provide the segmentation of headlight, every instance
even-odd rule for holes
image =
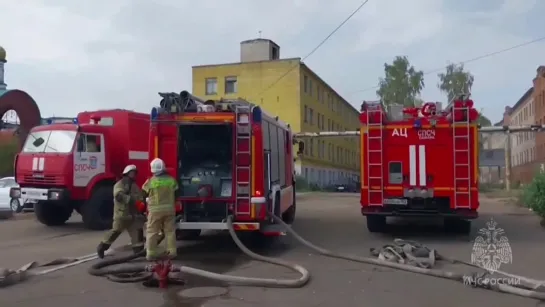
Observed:
[[[49,197],[47,197],[51,200],[59,200],[61,195],[61,193],[57,191],[50,191],[49,193]]]
[[[221,196],[224,197],[228,197],[232,196],[232,181],[230,180],[225,180],[227,181],[223,181],[221,185]]]

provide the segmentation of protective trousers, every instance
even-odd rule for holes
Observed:
[[[143,249],[144,245],[143,230],[142,231],[143,226],[141,222],[137,221],[133,218],[116,218],[113,222],[112,229],[106,233],[102,243],[109,246],[126,230],[130,236],[131,244],[134,251]]]
[[[170,258],[175,258],[177,254],[176,239],[175,213],[168,211],[160,212],[149,212],[148,217],[146,231],[146,260],[154,260],[162,256],[164,254],[158,250],[158,242],[161,236],[160,234],[163,233],[165,238],[168,256]]]

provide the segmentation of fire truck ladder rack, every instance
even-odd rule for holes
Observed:
[[[469,208],[470,204],[471,190],[471,180],[470,149],[470,135],[469,108],[465,107],[460,107],[458,108],[453,106],[453,113],[458,113],[458,111],[464,115],[464,120],[460,121],[456,121],[454,115],[453,118],[454,124],[452,125],[453,139],[453,156],[454,196],[454,205],[455,209],[460,208]],[[460,198],[465,199],[462,195],[467,196],[467,200],[464,201],[464,205],[459,205]]]
[[[384,188],[383,167],[383,131],[382,127],[383,123],[383,118],[381,105],[376,104],[373,109],[371,109],[366,112],[368,132],[368,136],[366,140],[367,163],[366,167],[367,169],[368,203],[371,205],[382,205],[384,195],[383,186]],[[374,123],[369,118],[378,118],[378,122]],[[376,195],[380,195],[380,199],[376,200],[372,195]],[[370,116],[370,114],[377,115],[378,112],[378,116]],[[379,157],[378,158],[372,159],[373,156]],[[378,144],[372,147],[370,147],[374,144]],[[375,161],[372,164],[371,161]],[[379,176],[376,175],[378,172]]]
[[[251,141],[251,127],[249,121],[251,108],[251,104],[236,104],[234,105],[236,120],[236,136],[235,145],[236,159],[235,164],[236,204],[235,206],[237,214],[241,214],[250,215],[250,207],[251,189],[250,185],[251,171],[250,163],[251,159],[251,149],[250,145]],[[241,206],[238,204],[243,202],[247,204],[247,211],[240,211]],[[239,177],[246,178],[242,182]]]
[[[496,126],[478,127],[478,132],[483,134],[498,133],[504,133],[511,134],[509,133],[528,132],[545,132],[545,125],[526,125],[524,126]],[[360,130],[356,130],[354,131],[347,131],[337,132],[333,131],[317,132],[302,132],[294,134],[294,138],[297,139],[323,137],[341,137],[360,136]]]

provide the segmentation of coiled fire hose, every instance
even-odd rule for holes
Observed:
[[[398,254],[402,253],[413,265],[388,261],[382,252],[372,249],[371,253],[379,258],[364,257],[334,252],[315,245],[303,238],[280,218],[269,212],[268,215],[277,223],[283,226],[298,242],[324,256],[385,267],[462,282],[466,282],[467,275],[430,268],[436,260],[443,260],[453,263],[459,263],[478,268],[480,272],[473,273],[470,277],[474,279],[479,278],[485,280],[486,274],[483,269],[473,264],[444,257],[432,250],[427,250],[427,256],[430,261],[426,264],[417,257],[412,255],[408,248],[419,244],[415,242],[399,240],[395,241],[401,249],[397,251],[390,245],[385,246],[385,250],[396,255],[398,260],[404,257]],[[307,284],[310,278],[309,272],[303,266],[256,254],[243,245],[233,228],[233,221],[230,215],[227,221],[229,233],[238,247],[247,255],[253,259],[286,267],[301,274],[301,278],[289,280],[244,277],[214,273],[194,268],[183,266],[179,268],[180,272],[224,282],[238,285],[264,287],[277,287],[294,288],[301,287]],[[145,268],[141,265],[134,267],[118,268],[103,270],[105,266],[122,262],[125,260],[137,258],[144,254],[139,254],[103,261],[96,264],[90,269],[89,273],[100,276],[109,275],[109,280],[121,282],[130,282],[150,278],[151,274],[146,274],[132,278],[122,277],[118,274],[127,273],[143,272]],[[541,300],[545,300],[545,292],[535,291],[543,282],[511,274],[503,274],[525,281],[533,286],[513,286],[505,284],[475,283],[474,287]]]
[[[298,242],[324,256],[385,267],[462,282],[464,282],[467,275],[430,268],[435,260],[443,260],[453,263],[459,263],[478,268],[481,272],[472,273],[471,278],[485,278],[487,274],[483,274],[483,269],[473,264],[458,260],[450,259],[440,255],[432,250],[428,250],[431,263],[426,264],[418,261],[417,257],[412,256],[410,250],[405,248],[418,243],[408,241],[396,240],[398,246],[386,245],[380,252],[372,249],[371,254],[379,259],[338,253],[317,246],[304,239],[278,217],[270,213],[268,214],[276,222],[284,227]],[[259,255],[251,251],[243,245],[233,228],[232,217],[228,217],[227,222],[229,232],[236,244],[244,253],[254,259],[286,267],[301,274],[301,278],[288,280],[278,279],[265,279],[219,274],[184,266],[178,268],[180,272],[228,283],[247,286],[297,288],[306,285],[311,277],[308,270],[299,265],[276,259]],[[123,267],[106,269],[107,266],[124,263],[143,256],[145,252],[107,259],[97,263],[89,269],[89,274],[97,276],[107,276],[109,280],[117,282],[134,282],[148,280],[153,276],[146,272],[146,266],[142,264],[134,264]],[[523,281],[528,285],[514,286],[503,284],[480,283],[472,285],[476,287],[491,290],[503,293],[541,300],[545,300],[545,293],[535,290],[543,286],[545,282],[503,272],[497,272]],[[18,279],[0,276],[0,288],[2,285],[2,278],[6,279],[4,286],[22,281],[27,278],[26,269],[20,269],[22,275],[11,274]],[[392,262],[392,258],[397,258],[400,263]],[[88,259],[82,259],[75,262],[86,262]],[[406,262],[399,260],[404,257],[408,258]],[[34,267],[29,264],[29,268]]]
[[[176,267],[178,271],[183,274],[193,275],[235,285],[245,286],[287,288],[300,288],[307,284],[310,279],[310,274],[308,270],[300,265],[288,262],[280,259],[263,256],[255,253],[246,247],[238,237],[234,229],[232,215],[227,218],[228,230],[236,245],[249,257],[256,260],[285,267],[293,271],[298,272],[301,276],[296,279],[282,279],[260,278],[246,277],[215,273],[191,267],[185,266]],[[152,273],[146,273],[146,264],[138,264],[117,268],[113,268],[105,269],[105,267],[126,262],[140,257],[145,255],[145,251],[135,254],[103,260],[93,265],[88,271],[91,275],[98,276],[106,276],[109,280],[117,282],[134,282],[147,280],[152,277]]]

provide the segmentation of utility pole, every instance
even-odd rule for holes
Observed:
[[[511,133],[507,131],[506,136],[507,138],[505,144],[505,187],[506,191],[510,191],[511,185],[511,166],[512,168],[511,161],[511,148],[512,150]]]

